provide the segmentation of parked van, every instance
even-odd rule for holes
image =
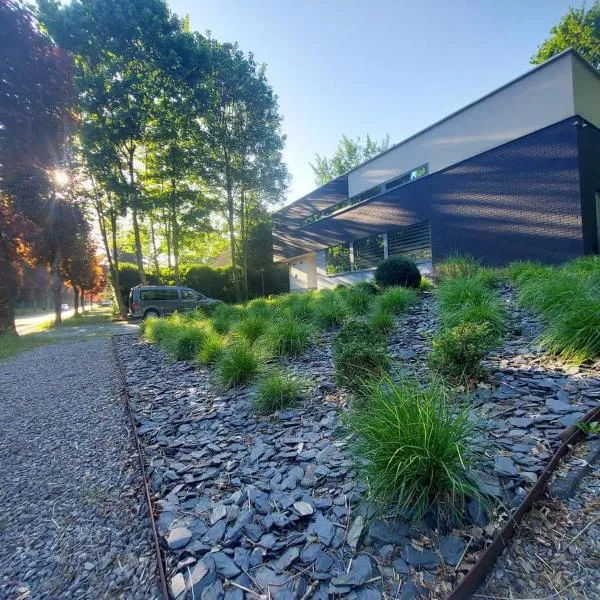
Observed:
[[[163,316],[175,312],[185,312],[199,308],[210,306],[222,301],[210,298],[190,288],[174,286],[145,286],[139,285],[131,289],[129,300],[129,307],[128,318],[133,319]]]

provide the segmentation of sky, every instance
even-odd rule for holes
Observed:
[[[315,189],[314,175],[309,165],[316,153],[327,157],[333,153],[342,134],[354,138],[368,134],[379,140],[387,134],[395,144],[531,69],[530,58],[571,4],[580,5],[576,0],[377,0],[359,2],[353,0],[169,0],[170,8],[180,16],[189,15],[192,29],[202,32],[208,30],[220,41],[238,42],[244,51],[253,53],[257,61],[267,65],[267,76],[278,97],[286,143],[284,157],[292,178],[287,197],[288,203]]]

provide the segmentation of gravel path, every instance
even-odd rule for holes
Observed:
[[[128,428],[127,417],[116,386],[116,369],[108,338],[57,344],[24,353],[0,364],[0,513],[0,598],[9,600],[87,598],[92,599],[153,599],[159,597],[151,537],[137,459]]]

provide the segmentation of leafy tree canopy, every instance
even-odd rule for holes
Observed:
[[[333,156],[329,158],[316,154],[314,163],[309,163],[314,172],[316,185],[320,186],[343,174],[359,165],[363,162],[375,156],[389,148],[390,144],[389,134],[379,141],[372,139],[368,134],[363,145],[360,137],[355,140],[343,135]]]
[[[587,12],[584,5],[579,8],[570,7],[568,13],[550,30],[550,37],[540,45],[537,52],[531,59],[531,64],[541,64],[553,56],[571,47],[577,51],[596,68],[600,70],[600,1],[596,0],[591,8]]]

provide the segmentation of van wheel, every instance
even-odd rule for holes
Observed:
[[[155,310],[153,309],[150,309],[144,313],[144,319],[157,318],[161,315]]]

